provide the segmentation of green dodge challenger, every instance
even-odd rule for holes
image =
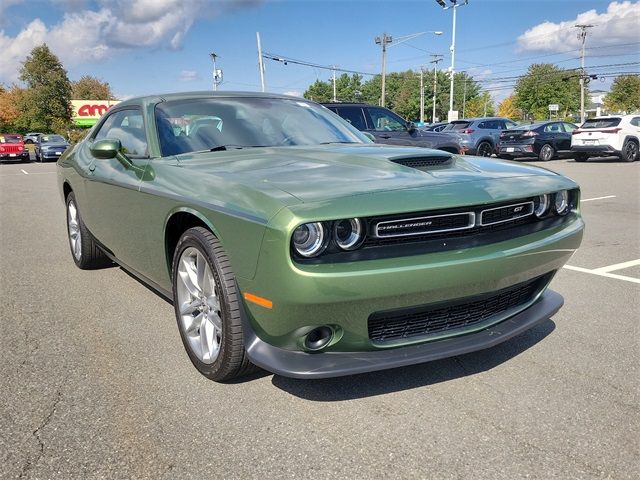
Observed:
[[[458,156],[435,150],[376,145],[341,118],[318,104],[299,98],[257,93],[198,92],[145,97],[127,100],[110,109],[82,142],[65,152],[58,162],[58,182],[65,202],[71,255],[78,268],[92,269],[117,263],[174,303],[179,332],[191,362],[204,376],[217,381],[229,380],[258,366],[287,377],[314,378],[346,375],[424,362],[494,346],[553,316],[563,304],[563,298],[546,287],[580,244],[584,227],[579,211],[579,187],[573,181],[544,169],[487,158]]]

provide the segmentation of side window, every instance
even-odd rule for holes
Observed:
[[[145,156],[148,154],[147,147],[147,143],[141,111],[134,109],[129,109],[115,112],[108,117],[94,136],[94,140],[100,140],[106,138],[110,138],[120,140],[122,147],[122,153],[131,156]]]
[[[488,122],[480,122],[477,126],[477,128],[482,129],[488,129],[489,127],[487,125]]]
[[[564,130],[569,133],[576,129],[577,128],[575,125],[567,123],[563,123]]]
[[[504,128],[507,129],[512,129],[516,127],[517,125],[518,124],[514,122],[509,120],[505,120],[507,121],[504,121]]]
[[[503,128],[501,122],[496,120],[494,120],[486,122],[487,126],[486,128],[494,130],[499,130]]]
[[[547,124],[544,128],[544,132],[553,133],[558,133],[561,131],[559,123],[550,123],[552,124]]]
[[[366,130],[367,126],[365,120],[362,108],[360,107],[341,107],[334,111],[353,126],[359,130]]]
[[[396,115],[390,112],[380,108],[370,108],[369,113],[372,121],[373,129],[377,131],[406,131],[406,122]]]
[[[640,127],[640,117],[635,117],[633,118],[632,119],[630,123],[632,124],[632,125]]]

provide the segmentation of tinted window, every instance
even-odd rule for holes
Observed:
[[[387,110],[380,108],[370,108],[369,112],[373,125],[373,129],[377,131],[402,131],[406,130],[406,122],[400,117]]]
[[[448,130],[463,130],[470,126],[470,122],[464,121],[455,121],[445,126],[444,130],[450,131]]]
[[[640,126],[640,117],[635,117],[629,122],[633,125],[636,126]]]
[[[587,119],[581,127],[583,129],[608,128],[614,127],[618,126],[621,120],[620,118],[603,118],[599,119]]]
[[[505,128],[508,129],[512,129],[518,126],[519,125],[515,122],[507,120],[506,122],[505,120]]]
[[[139,110],[129,109],[115,112],[108,117],[94,136],[95,141],[107,138],[120,140],[122,146],[122,152],[130,156],[147,156],[147,143],[142,115]]]
[[[544,132],[551,133],[559,133],[562,131],[559,123],[546,124],[543,130]]]
[[[577,128],[577,126],[569,123],[563,123],[564,129],[567,132],[571,132]]]
[[[269,146],[313,145],[333,143],[369,143],[370,141],[346,121],[337,117],[325,108],[304,100],[297,100],[261,97],[245,97],[243,98],[205,98],[164,102],[157,105],[155,111],[156,123],[162,154],[165,156],[197,151],[207,151],[215,147],[238,148]]]
[[[367,126],[365,120],[363,111],[361,107],[340,107],[336,109],[332,109],[340,116],[352,125],[359,130],[366,130]]]

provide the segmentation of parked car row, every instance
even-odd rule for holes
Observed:
[[[68,148],[69,143],[63,136],[55,134],[30,133],[24,136],[17,134],[0,134],[0,161],[19,161],[26,162],[30,161],[30,153],[24,144],[35,144],[34,152],[36,161],[42,162],[50,160],[57,160],[64,152]]]

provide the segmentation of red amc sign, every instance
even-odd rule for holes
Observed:
[[[117,100],[111,100],[107,101],[103,100],[72,100],[71,104],[73,112],[73,119],[75,124],[79,126],[89,126],[94,125],[101,116],[111,107],[120,102]]]

